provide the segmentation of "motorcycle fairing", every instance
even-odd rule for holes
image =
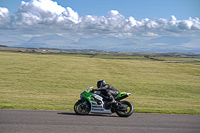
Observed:
[[[122,92],[115,97],[120,100],[121,100],[129,96],[130,94],[131,96],[131,93],[123,92]]]
[[[104,108],[104,105],[103,98],[100,96],[87,91],[85,91],[79,96],[83,97],[89,101],[91,106],[91,113],[105,113],[110,114],[112,113],[111,110],[107,109]],[[96,103],[99,102],[99,100],[101,104]]]
[[[85,91],[83,93],[82,92],[80,96],[83,97],[89,101],[93,101],[96,102],[96,100],[92,97],[93,95],[91,92]]]
[[[98,105],[97,102],[90,101],[91,107],[91,113],[102,113],[111,114],[112,113],[110,109],[105,109],[104,107],[104,103],[102,100],[102,104]]]

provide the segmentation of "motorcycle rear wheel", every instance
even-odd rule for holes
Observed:
[[[90,107],[91,109],[90,105],[91,104],[86,101],[84,102],[80,100],[76,102],[74,106],[74,110],[76,114],[81,115],[85,115],[89,113],[90,111]]]
[[[121,101],[120,103],[125,106],[127,106],[127,110],[126,111],[122,111],[116,110],[116,114],[121,117],[128,117],[132,115],[134,109],[132,104],[130,102],[126,101]]]

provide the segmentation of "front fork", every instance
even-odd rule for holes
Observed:
[[[85,98],[81,98],[80,102],[81,101],[82,102],[81,107],[82,108],[86,108],[88,102]]]

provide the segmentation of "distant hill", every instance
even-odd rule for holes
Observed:
[[[191,39],[187,37],[177,37],[163,36],[164,37],[160,37],[152,39],[151,40],[147,42],[147,44],[158,43],[164,43],[170,45],[179,45],[185,43],[187,43],[191,41]]]
[[[82,49],[88,48],[89,49],[93,49],[107,51],[114,51],[131,52],[129,51],[130,47],[135,47],[136,43],[132,40],[128,39],[122,39],[114,37],[102,38],[104,37],[97,37],[93,38],[81,38],[76,42],[75,46]]]
[[[74,41],[69,39],[67,39],[63,37],[56,34],[52,34],[54,35],[50,35],[35,37],[31,38],[29,41],[25,42],[21,45],[19,46],[22,47],[29,47],[42,48],[40,47],[45,48],[45,47],[48,48],[61,48],[61,49],[66,47],[66,46],[74,43]]]
[[[35,37],[31,38],[28,42],[35,43],[40,43],[48,41],[65,41],[71,43],[75,42],[74,41],[69,39],[67,39],[63,37],[56,34],[52,35],[49,35],[45,36]]]
[[[9,47],[5,45],[4,45],[0,45],[0,47]]]
[[[93,44],[100,45],[104,44],[109,45],[115,44],[116,45],[133,45],[135,44],[134,41],[127,39],[122,39],[114,37],[103,38],[101,37],[96,37],[94,38],[80,38],[78,42],[76,43],[81,44]]]
[[[12,37],[5,35],[4,35],[0,33],[0,43],[5,42],[23,42],[23,40]]]
[[[34,37],[27,41],[23,40],[17,39],[8,35],[4,35],[3,33],[0,33],[0,45],[3,45],[15,47],[36,48],[46,48],[67,49],[77,49],[75,50],[84,49],[91,49],[104,51],[119,52],[141,52],[158,53],[177,52],[190,53],[188,52],[195,53],[200,53],[200,38],[196,37],[175,37],[167,36],[159,37],[148,40],[141,40],[133,38],[129,38],[123,39],[115,37],[111,37],[103,38],[105,37],[84,38],[80,38],[76,43],[74,40],[55,34],[43,36]]]

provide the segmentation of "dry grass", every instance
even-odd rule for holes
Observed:
[[[112,56],[112,59],[107,59],[110,57],[100,56],[89,58],[86,56],[78,55],[74,56],[70,55],[50,55],[34,54],[16,53],[0,52],[0,108],[17,109],[64,110],[73,110],[74,103],[79,99],[79,95],[88,85],[92,85],[96,87],[96,82],[100,79],[105,79],[110,84],[117,88],[120,92],[125,91],[132,93],[133,95],[126,99],[133,103],[136,112],[170,113],[185,114],[200,114],[200,66],[190,63],[185,64],[181,63],[168,63],[165,61],[154,61],[141,57],[126,57]],[[191,59],[187,57],[187,61],[191,61]],[[174,58],[170,58],[171,61]]]

